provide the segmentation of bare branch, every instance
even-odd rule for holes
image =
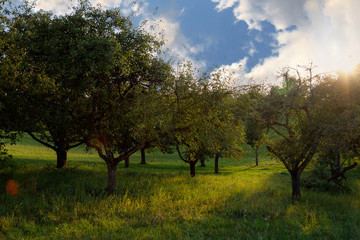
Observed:
[[[54,146],[53,146],[37,137],[32,133],[31,132],[27,132],[34,140],[42,144],[42,145],[46,145],[45,146],[50,148],[54,150],[55,151],[58,149]]]

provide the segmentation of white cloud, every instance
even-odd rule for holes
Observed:
[[[360,31],[357,30],[360,25],[360,1],[356,0],[285,0],[211,0],[218,3],[217,8],[220,11],[226,8],[233,7],[233,12],[238,20],[243,20],[248,23],[250,29],[261,29],[260,23],[265,20],[271,22],[277,30],[281,30],[275,36],[279,43],[277,50],[277,56],[269,57],[252,69],[246,76],[256,79],[266,79],[273,80],[277,70],[287,66],[307,65],[311,62],[318,66],[315,70],[319,73],[338,71],[350,71],[356,64],[360,63],[360,45],[358,42],[360,38]],[[290,31],[284,30],[292,25],[296,25],[296,30]]]
[[[195,59],[193,56],[204,51],[205,48],[211,44],[211,40],[207,39],[202,43],[193,45],[188,38],[182,33],[180,27],[180,23],[173,19],[166,16],[160,16],[156,18],[148,21],[145,27],[146,30],[155,34],[159,35],[159,37],[163,39],[165,43],[164,48],[168,51],[168,55],[170,55],[175,61],[179,60],[183,60],[191,62],[193,66],[199,69],[203,69],[206,67],[206,63],[204,59],[202,60]]]
[[[254,43],[251,41],[248,45],[243,47],[243,49],[248,51],[248,55],[251,56],[253,56],[255,52],[256,54],[258,51],[255,47]]]
[[[48,11],[52,11],[56,13],[57,14],[62,14],[71,12],[72,8],[72,7],[76,6],[77,1],[71,1],[53,0],[38,0],[36,6],[36,10],[42,9]]]
[[[215,75],[218,74],[220,75],[220,80],[228,85],[233,86],[248,85],[251,81],[251,79],[247,77],[245,73],[246,69],[246,64],[248,60],[246,57],[245,58],[239,61],[240,62],[233,63],[230,65],[223,65],[216,69],[211,73]]]
[[[106,8],[121,7],[126,14],[133,13],[137,15],[141,14],[147,6],[147,3],[143,2],[135,2],[132,0],[90,0],[91,4],[96,5],[100,4],[102,7]],[[42,9],[48,11],[52,11],[57,14],[64,14],[72,12],[72,8],[78,4],[78,0],[37,0],[36,9]]]
[[[238,20],[243,20],[248,24],[250,29],[256,29],[260,30],[261,28],[260,22],[266,20],[274,24],[277,29],[284,29],[294,24],[298,24],[306,20],[303,7],[306,0],[238,0],[213,0],[211,1],[219,4],[215,7],[219,11],[233,7],[233,12],[235,16]]]

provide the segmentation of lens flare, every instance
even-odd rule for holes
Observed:
[[[16,196],[18,192],[19,185],[13,180],[11,180],[11,179],[7,181],[6,184],[6,189],[9,194],[13,196]]]

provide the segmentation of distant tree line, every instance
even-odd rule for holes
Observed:
[[[357,165],[355,160],[359,154],[360,110],[360,71],[345,75],[313,75],[311,66],[306,67],[303,75],[296,69],[286,68],[281,72],[282,86],[252,85],[237,87],[230,85],[222,71],[200,74],[188,63],[179,63],[177,68],[162,55],[161,46],[165,43],[139,26],[134,26],[131,18],[121,14],[120,9],[103,10],[83,0],[68,15],[55,15],[51,12],[37,11],[28,3],[10,7],[1,4],[0,52],[0,139],[16,139],[16,134],[27,133],[36,141],[55,151],[57,158],[57,169],[66,167],[67,153],[70,149],[83,144],[96,151],[106,164],[108,172],[107,190],[111,194],[116,191],[116,170],[119,163],[123,161],[128,165],[129,156],[141,150],[142,159],[141,163],[145,164],[145,149],[157,149],[163,152],[176,151],[181,159],[190,165],[190,176],[195,176],[196,164],[210,157],[215,160],[215,173],[219,172],[219,157],[240,159],[244,154],[242,147],[246,142],[254,151],[256,167],[259,163],[258,150],[264,144],[269,153],[282,162],[291,176],[293,200],[300,200],[300,175],[314,159],[318,164],[329,167],[331,174],[327,180],[341,184],[346,172]],[[0,158],[8,158],[2,141],[0,147]]]

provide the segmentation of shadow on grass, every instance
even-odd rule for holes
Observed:
[[[348,207],[350,204],[345,203],[339,206],[339,200],[342,201],[348,197],[338,196],[334,198],[324,193],[314,193],[303,189],[303,201],[293,204],[291,200],[291,187],[290,176],[282,172],[271,174],[262,182],[260,187],[246,188],[231,193],[224,203],[218,205],[214,205],[208,212],[205,217],[191,221],[191,224],[187,221],[182,222],[182,235],[186,239],[354,239],[358,237],[359,227],[356,223],[360,220],[353,207]],[[343,223],[343,219],[344,214],[352,221]]]
[[[107,174],[105,162],[99,161],[68,161],[67,167],[63,169],[56,169],[54,162],[48,160],[18,159],[18,167],[9,174],[0,175],[1,182],[5,183],[8,179],[13,178],[21,184],[21,190],[25,193],[35,194],[37,193],[46,192],[57,194],[61,193],[71,195],[83,190],[88,194],[103,193],[107,183]],[[159,181],[162,183],[171,182],[175,178],[180,176],[183,178],[191,178],[189,172],[189,165],[184,163],[179,165],[175,164],[151,163],[144,165],[132,162],[130,168],[125,168],[122,162],[118,164],[117,173],[118,192],[123,193],[134,187],[138,189],[144,187],[149,190],[149,186],[152,181]],[[220,174],[214,174],[213,165],[205,167],[196,166],[196,176],[193,181],[196,181],[197,177],[211,176],[218,177],[230,176],[234,174],[234,170],[226,166],[220,170]],[[257,175],[260,169],[259,167],[251,166],[250,167],[236,168],[236,173],[245,172],[249,175]],[[275,186],[281,184],[279,182],[272,184],[271,180],[267,179],[266,184]]]
[[[250,166],[246,168],[240,169],[237,171],[247,171],[254,168],[260,168],[258,166],[254,165],[252,166]]]
[[[28,165],[41,167],[46,166],[56,166],[56,159],[52,160],[53,159],[44,159],[24,158],[17,158],[13,160],[20,168],[22,164],[23,165]],[[71,165],[82,164],[89,165],[103,163],[103,162],[100,158],[96,160],[86,160],[80,159],[82,160],[76,159],[69,159],[67,162],[67,164],[71,166]]]
[[[27,196],[37,194],[56,194],[71,195],[76,194],[82,191],[86,194],[97,196],[104,194],[107,183],[107,172],[105,162],[80,161],[69,161],[66,168],[61,169],[57,169],[54,162],[46,160],[18,159],[17,166],[13,169],[9,169],[5,174],[1,174],[0,178],[0,182],[4,187],[7,180],[14,179],[20,186],[20,195]],[[128,192],[136,193],[140,188],[145,188],[151,192],[151,185],[155,186],[154,182],[159,182],[163,183],[179,176],[186,178],[190,178],[189,170],[187,165],[180,166],[159,164],[153,163],[144,165],[137,163],[132,163],[130,168],[125,168],[121,161],[117,168],[117,177],[118,193],[121,194]],[[3,187],[3,192],[5,195],[5,190]]]
[[[14,176],[20,184],[22,189],[18,196],[14,198],[3,193],[0,197],[4,205],[0,209],[1,216],[15,216],[8,229],[42,237],[42,232],[32,232],[28,230],[31,221],[35,221],[41,228],[46,229],[52,239],[58,236],[62,239],[178,239],[349,239],[356,239],[359,232],[359,213],[351,202],[355,199],[344,196],[329,196],[325,193],[317,193],[302,189],[303,201],[292,205],[290,176],[277,168],[244,166],[234,173],[226,166],[227,172],[216,175],[212,173],[212,166],[197,169],[197,175],[194,179],[189,176],[189,165],[182,165],[153,163],[145,165],[132,163],[130,169],[118,168],[117,174],[118,192],[115,196],[106,196],[104,190],[107,180],[106,165],[100,162],[95,164],[72,163],[65,169],[57,169],[53,166],[47,166],[48,161],[43,161],[45,166],[33,165],[15,170]],[[64,232],[57,232],[56,225]]]

